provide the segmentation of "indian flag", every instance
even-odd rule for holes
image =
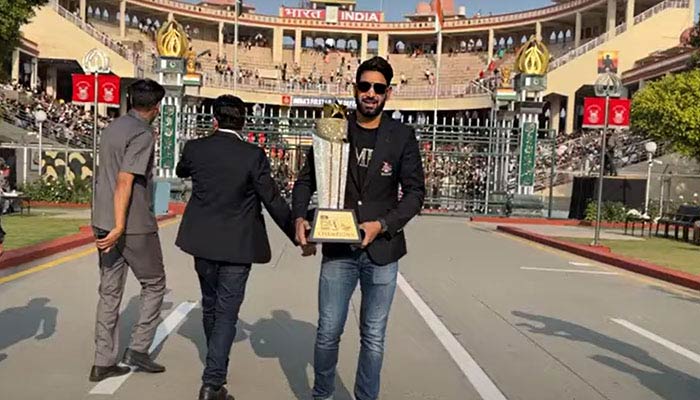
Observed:
[[[438,34],[442,31],[444,22],[444,18],[441,0],[436,0],[434,4],[435,8],[435,29]]]

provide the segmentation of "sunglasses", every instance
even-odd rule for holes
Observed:
[[[356,86],[359,92],[364,93],[368,92],[372,88],[376,94],[380,95],[384,95],[387,91],[388,85],[380,83],[373,83],[365,81],[361,81],[356,84]]]

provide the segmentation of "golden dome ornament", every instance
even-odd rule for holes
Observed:
[[[531,75],[545,75],[547,72],[551,56],[547,48],[542,41],[538,40],[533,34],[527,42],[523,44],[516,54],[515,69],[522,74]]]
[[[170,57],[185,58],[189,50],[189,41],[185,32],[181,25],[177,22],[173,20],[162,25],[157,34],[156,43],[158,52],[161,57]]]

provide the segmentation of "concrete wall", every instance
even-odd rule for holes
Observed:
[[[130,62],[98,41],[88,34],[62,17],[48,5],[37,10],[36,16],[27,24],[22,27],[22,32],[26,38],[38,44],[41,58],[65,59],[81,61],[87,52],[94,48],[102,50],[110,59],[113,72],[121,77],[134,77],[134,65]]]

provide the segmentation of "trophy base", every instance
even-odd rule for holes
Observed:
[[[337,243],[358,244],[362,242],[362,238],[355,214],[354,210],[340,209],[317,209],[314,216],[309,241],[317,243]]]

